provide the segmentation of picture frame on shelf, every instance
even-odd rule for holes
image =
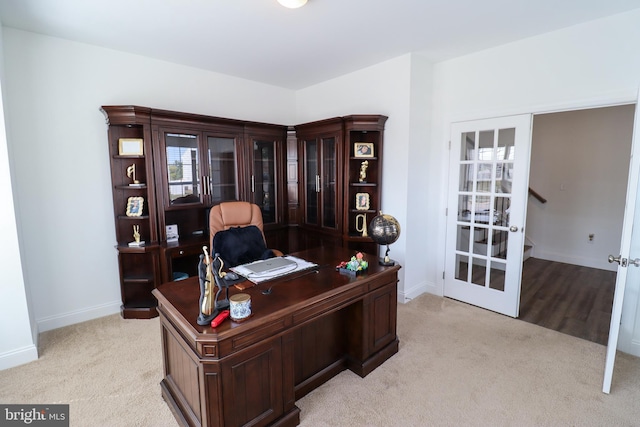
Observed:
[[[368,193],[356,193],[356,210],[369,210],[370,208],[370,197]]]
[[[172,224],[170,225],[166,225],[165,227],[166,235],[166,239],[167,243],[171,243],[176,242],[179,240],[178,226],[177,224]]]
[[[127,201],[126,216],[131,217],[137,217],[142,216],[144,204],[144,198],[140,196],[135,196],[133,197],[129,197]]]
[[[372,158],[375,156],[374,151],[374,144],[365,142],[354,142],[354,158]]]
[[[144,142],[142,138],[120,138],[118,141],[118,154],[121,156],[140,156],[144,155]]]

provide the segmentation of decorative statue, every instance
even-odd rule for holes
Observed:
[[[228,287],[234,282],[227,282],[223,279],[226,273],[222,271],[224,264],[218,253],[212,262],[206,246],[202,246],[204,254],[200,254],[200,261],[198,267],[198,271],[200,286],[199,315],[197,319],[197,323],[202,326],[209,325],[211,322],[221,311],[229,308]],[[219,295],[225,289],[225,299],[219,300]],[[219,288],[214,294],[214,287]]]
[[[136,170],[135,163],[127,167],[126,171],[127,175],[127,177],[131,178],[133,182],[133,184],[140,184],[140,183],[136,178]]]
[[[356,231],[360,232],[362,233],[362,237],[368,237],[366,218],[366,213],[362,213],[364,214],[360,214],[356,215],[355,220],[355,225]],[[360,222],[361,219],[361,224]]]
[[[361,164],[359,176],[359,182],[366,182],[366,178],[367,176],[366,172],[368,167],[368,161],[366,160],[361,163]]]
[[[136,243],[140,243],[140,236],[139,229],[139,225],[134,225],[133,228],[133,234],[134,240]]]

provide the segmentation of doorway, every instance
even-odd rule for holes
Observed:
[[[531,197],[528,203],[525,238],[527,249],[523,266],[520,319],[532,323],[605,345],[609,329],[617,266],[607,263],[607,255],[618,250],[621,237],[634,118],[635,104],[534,115],[533,124],[529,187],[547,201]]]

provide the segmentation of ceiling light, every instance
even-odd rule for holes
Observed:
[[[293,9],[298,8],[306,4],[308,0],[277,0],[282,6]]]

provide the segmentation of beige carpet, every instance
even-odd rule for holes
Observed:
[[[400,352],[363,380],[347,370],[298,401],[302,426],[640,426],[640,360],[624,354],[618,355],[611,396],[601,393],[605,347],[460,303],[430,295],[424,295],[407,304],[399,305],[398,316]],[[41,337],[41,359],[29,364],[0,372],[0,403],[70,403],[71,426],[176,426],[176,422],[160,395],[159,382],[162,376],[159,320],[123,320],[116,315],[44,333]]]

